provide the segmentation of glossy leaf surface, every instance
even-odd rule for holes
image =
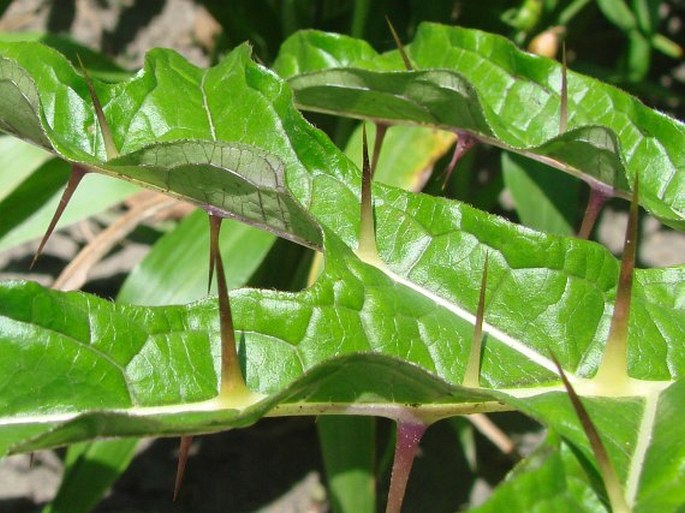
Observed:
[[[555,428],[585,455],[591,454],[548,354],[552,349],[589,403],[637,507],[657,499],[669,482],[650,481],[632,469],[652,465],[677,475],[679,463],[660,462],[648,444],[673,442],[662,426],[682,403],[681,380],[685,367],[684,267],[636,271],[630,322],[629,375],[648,384],[613,398],[598,398],[582,379],[594,376],[604,346],[614,302],[619,262],[598,244],[534,232],[457,202],[378,185],[373,189],[379,262],[356,255],[359,222],[359,169],[295,110],[287,83],[250,60],[245,46],[235,50],[215,69],[200,71],[171,52],[155,51],[149,56],[145,70],[127,82],[96,86],[122,156],[107,162],[83,81],[56,53],[33,45],[2,45],[5,101],[0,106],[2,127],[94,169],[152,187],[325,251],[325,271],[313,287],[298,293],[245,289],[232,294],[239,353],[251,396],[217,397],[219,366],[218,316],[214,301],[158,308],[117,305],[79,293],[57,293],[26,282],[0,284],[0,448],[2,453],[24,451],[103,436],[173,435],[214,431],[251,424],[262,416],[331,413],[384,415],[395,418],[413,414],[429,420],[465,413],[518,407]],[[479,389],[462,388],[486,250],[490,259],[484,324],[485,342]],[[415,122],[406,112],[380,97],[376,103]],[[555,151],[574,153],[572,140],[556,140]],[[420,78],[407,75],[402,80],[424,86]]]
[[[559,136],[560,115],[561,65],[551,60],[522,52],[502,37],[474,30],[425,23],[419,26],[413,42],[405,47],[417,71],[405,72],[398,51],[378,55],[366,42],[344,36],[308,31],[298,33],[285,42],[275,66],[295,90],[297,102],[302,108],[393,123],[416,123],[467,131],[483,142],[509,149],[576,175],[611,194],[626,196],[635,175],[639,173],[642,190],[640,201],[643,206],[666,222],[682,229],[685,218],[684,187],[685,154],[680,143],[685,133],[682,123],[646,107],[634,97],[591,78],[572,72],[568,73],[568,129]]]

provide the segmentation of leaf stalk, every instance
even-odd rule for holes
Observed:
[[[405,494],[409,476],[421,440],[428,426],[422,422],[410,420],[398,420],[397,425],[395,452],[391,474],[391,479],[386,508],[386,513],[400,513]]]

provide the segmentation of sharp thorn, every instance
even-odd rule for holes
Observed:
[[[376,132],[370,170],[372,179],[374,175],[377,167],[377,166],[383,142],[387,133],[388,125],[383,123],[376,123]]]
[[[630,510],[626,503],[623,490],[605,447],[597,430],[580,398],[575,391],[572,385],[565,374],[558,360],[554,354],[550,351],[550,355],[557,369],[576,414],[589,441],[592,450],[600,470],[605,487],[611,506],[611,510],[615,512],[629,512]]]
[[[479,378],[480,376],[480,368],[482,352],[483,327],[485,303],[487,285],[488,263],[489,253],[486,252],[480,290],[475,322],[472,343],[468,361],[463,381],[463,386],[476,388],[480,386]]]
[[[369,160],[368,143],[365,125],[362,125],[362,175],[361,194],[360,227],[358,253],[366,259],[373,259],[377,258],[377,251],[375,237],[375,230],[373,212],[372,189],[372,175]]]
[[[385,18],[395,43],[399,51],[407,71],[413,71],[414,68],[402,42],[401,41],[398,34],[388,16],[385,17]]]
[[[636,257],[639,204],[639,186],[637,175],[634,181],[628,223],[626,228],[624,248],[621,264],[613,315],[607,341],[600,365],[595,377],[598,383],[613,387],[621,387],[628,379],[628,330],[633,277]]]
[[[178,458],[177,469],[172,500],[175,502],[178,496],[183,480],[188,459],[190,448],[193,440],[193,436],[182,436],[180,440],[179,453]]]
[[[591,187],[587,206],[585,211],[580,229],[578,233],[578,238],[583,239],[589,239],[599,214],[604,204],[608,198],[608,196],[598,189]]]
[[[29,267],[29,270],[33,268],[41,254],[45,246],[61,217],[65,209],[82,179],[88,171],[80,165],[74,164],[72,167],[72,171],[57,207],[35,254]]]
[[[567,77],[567,62],[565,41],[562,44],[562,68],[561,85],[560,104],[560,115],[559,134],[563,134],[567,130],[568,102]]]
[[[211,291],[212,282],[213,278],[216,268],[216,253],[218,250],[218,227],[215,227],[213,220],[213,216],[209,213],[210,233],[209,263],[207,294],[209,295]],[[216,235],[214,232],[215,228],[217,231]]]
[[[107,159],[110,160],[118,156],[118,150],[115,145],[113,137],[100,102],[89,74],[82,61],[79,55],[77,53],[77,58],[86,82],[96,115],[101,131],[105,148]]]
[[[443,174],[444,176],[442,187],[443,192],[444,191],[456,166],[465,153],[475,145],[479,141],[473,136],[467,132],[459,130],[457,133],[457,141],[455,145],[452,157]]]
[[[219,237],[222,218],[209,213],[210,231],[210,251],[214,256],[214,266],[216,275],[218,298],[221,342],[222,347],[221,360],[221,391],[228,393],[246,388],[238,356],[234,327],[226,277],[219,245]]]

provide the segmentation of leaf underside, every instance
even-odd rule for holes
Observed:
[[[297,105],[302,108],[358,118],[381,120],[385,122],[426,124],[449,130],[467,131],[481,141],[514,151],[580,177],[607,194],[627,197],[634,177],[640,175],[642,206],[665,222],[679,229],[685,228],[685,152],[680,142],[685,134],[685,126],[678,121],[646,107],[637,99],[613,87],[572,71],[568,71],[568,107],[567,128],[560,134],[562,75],[562,65],[552,60],[523,52],[503,37],[474,30],[428,23],[418,26],[414,41],[405,48],[417,70],[406,72],[399,50],[379,55],[364,41],[345,36],[314,31],[302,31],[290,37],[283,45],[274,67],[294,88]]]

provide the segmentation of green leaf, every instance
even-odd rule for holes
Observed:
[[[92,510],[101,499],[102,495],[128,466],[134,455],[139,440],[133,439],[124,439],[89,442],[70,446],[65,461],[65,472],[62,482],[55,498],[43,509],[42,513],[86,513]]]
[[[521,154],[578,176],[609,193],[626,197],[634,176],[640,172],[641,205],[671,225],[682,228],[685,217],[682,170],[685,156],[682,143],[685,129],[681,123],[646,107],[635,98],[612,87],[574,72],[568,72],[568,130],[559,136],[561,64],[522,52],[506,39],[479,31],[425,23],[419,26],[414,41],[406,48],[418,71],[404,72],[397,52],[370,55],[365,42],[343,36],[306,31],[294,35],[284,43],[275,67],[295,90],[297,103],[302,108],[353,117],[380,120],[390,123],[416,123],[467,131],[480,140]],[[334,59],[324,59],[326,48],[339,46]]]
[[[338,513],[372,513],[376,511],[375,474],[375,456],[376,424],[375,419],[368,417],[320,417],[317,421],[317,430],[321,444],[322,454],[328,480],[329,494],[333,512]]]
[[[523,224],[537,230],[569,236],[575,233],[575,216],[579,193],[579,182],[571,176],[550,173],[548,168],[540,163],[529,160],[515,154],[504,152],[502,156],[502,170],[504,178],[504,182],[512,196],[518,216]]]
[[[171,52],[153,51],[143,71],[128,82],[112,85],[95,83],[122,156],[107,163],[83,81],[56,53],[31,45],[1,47],[10,78],[3,83],[16,109],[0,109],[3,126],[97,170],[142,183],[267,228],[325,252],[325,271],[312,287],[296,293],[246,289],[232,294],[239,353],[252,396],[218,396],[219,356],[218,318],[215,301],[155,308],[113,304],[80,293],[60,293],[25,283],[0,283],[0,453],[25,451],[104,436],[172,435],[207,432],[248,425],[265,416],[331,413],[418,417],[426,421],[466,413],[516,407],[537,417],[567,438],[592,468],[591,454],[548,354],[554,351],[602,429],[610,453],[639,507],[641,490],[632,477],[651,454],[640,445],[646,419],[668,417],[668,401],[685,369],[684,267],[636,271],[629,329],[629,374],[636,381],[618,397],[598,397],[584,379],[594,376],[604,347],[615,296],[619,263],[606,249],[594,243],[538,233],[455,202],[377,184],[373,189],[379,261],[363,261],[355,252],[359,223],[359,169],[295,111],[287,83],[249,60],[245,46],[234,51],[222,64],[205,72],[191,66]],[[486,251],[490,255],[480,382],[484,389],[461,388],[472,339],[474,316]],[[539,147],[571,156],[587,147],[566,134]],[[415,75],[396,74],[398,85],[424,87]],[[421,111],[398,104],[400,114],[408,118]],[[455,79],[452,72],[429,71],[429,76]],[[92,128],[93,138],[83,137],[83,126]],[[655,432],[655,440],[671,443],[670,438]],[[596,128],[580,127],[575,133],[593,133]],[[441,114],[453,111],[451,104],[441,104]]]
[[[127,79],[131,75],[105,55],[79,43],[63,35],[40,32],[6,32],[0,33],[0,42],[39,42],[58,51],[68,58],[74,66],[79,66],[79,57],[92,76],[108,81],[117,81]]]
[[[206,259],[209,249],[209,242],[206,213],[196,211],[187,217],[173,230],[158,240],[142,262],[129,274],[116,299],[121,302],[152,305],[172,304],[198,300],[206,295],[207,270],[197,263]],[[55,499],[44,509],[43,513],[74,513],[90,511],[106,491],[126,469],[134,455],[138,439],[121,439],[89,442],[70,446],[65,459],[65,472]],[[232,288],[244,285],[265,256],[275,239],[272,235],[232,221],[225,221],[220,237],[222,254],[231,265],[227,279]]]
[[[681,380],[669,388],[659,397],[654,414],[652,433],[650,440],[640,439],[644,444],[649,443],[640,478],[636,512],[681,510],[685,500],[685,491],[681,485],[685,479],[685,472],[682,463],[685,459],[685,450],[681,441],[685,433],[681,424],[678,420],[680,414],[685,403],[685,383]]]
[[[5,92],[0,108],[0,127],[51,150],[66,159],[114,176],[121,177],[182,197],[201,206],[239,218],[316,248],[320,243],[320,235],[315,223],[292,196],[288,186],[302,196],[308,193],[307,173],[321,167],[344,170],[346,162],[337,162],[333,145],[306,123],[292,105],[290,91],[272,74],[250,61],[247,45],[237,49],[218,66],[207,71],[200,70],[171,51],[150,52],[144,71],[126,82],[112,84],[94,83],[121,157],[108,163],[85,81],[63,57],[48,48],[30,43],[0,44],[0,74]],[[298,139],[314,139],[320,141],[319,160],[311,153],[307,168],[296,153]],[[243,91],[229,106],[225,102],[225,90]],[[246,167],[253,173],[248,177],[240,174]],[[270,112],[267,116],[254,116],[254,112]],[[301,131],[284,130],[292,125]],[[285,168],[289,181],[286,185]]]
[[[603,14],[607,17],[608,20],[625,32],[636,29],[638,25],[637,19],[624,0],[598,0],[598,5]]]
[[[0,140],[0,200],[3,200],[13,191],[38,168],[50,158],[50,154],[22,141],[12,137],[2,136]]]
[[[163,305],[180,304],[199,300],[207,295],[208,268],[205,263],[209,250],[209,238],[207,226],[207,214],[197,210],[181,221],[178,227],[161,238],[146,257],[127,277],[118,295],[117,301],[142,305]],[[275,241],[275,237],[270,234],[227,219],[222,227],[220,238],[220,245],[225,261],[229,263],[227,278],[229,288],[244,286],[263,260]]]
[[[594,493],[586,473],[570,449],[555,432],[549,431],[545,442],[531,455],[516,467],[504,483],[494,491],[492,496],[482,506],[472,509],[473,513],[489,513],[503,510],[522,513],[531,511],[556,513],[557,512],[607,512],[606,508]]]

